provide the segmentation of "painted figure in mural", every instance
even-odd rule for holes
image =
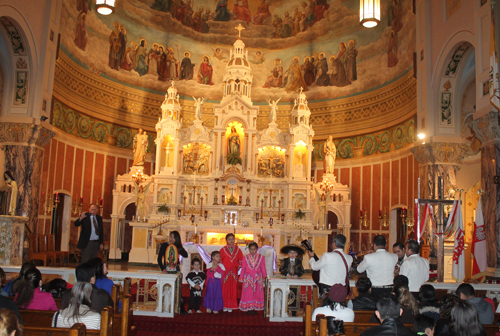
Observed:
[[[279,16],[278,14],[275,14],[274,17],[272,24],[275,29],[275,33],[274,34],[276,38],[279,38],[281,34],[281,30],[283,25],[283,21]]]
[[[398,38],[397,34],[393,29],[390,34],[390,35],[387,54],[388,54],[388,67],[393,67],[397,65],[399,61],[398,56]]]
[[[198,165],[198,173],[208,173],[209,171],[209,159],[210,151],[207,147],[203,147],[205,148],[202,148],[198,158],[197,167]]]
[[[10,192],[10,201],[8,205],[7,210],[8,215],[13,216],[17,215],[16,214],[18,190],[18,186],[11,172],[7,170],[4,174],[4,184],[2,188],[2,191],[6,192]]]
[[[401,0],[392,0],[390,1],[389,2],[388,14],[389,23],[393,30],[397,33],[401,30],[403,25],[402,20],[402,7]]]
[[[144,132],[142,128],[140,128],[138,132],[135,136],[133,142],[133,151],[134,157],[133,166],[143,166],[145,162],[145,157],[147,152],[148,142],[148,137],[145,130]]]
[[[135,48],[137,48],[137,44],[134,42],[132,42],[130,47],[127,48],[122,62],[121,69],[128,71],[130,71],[132,67],[134,57],[133,54],[135,53],[135,49],[133,52],[132,47],[132,45],[135,44]]]
[[[153,9],[165,12],[168,12],[169,10],[169,0],[154,0],[154,2],[152,6],[150,7]]]
[[[202,6],[200,9],[196,11],[193,15],[193,23],[192,28],[196,31],[201,32],[202,28],[202,24],[203,24],[202,20],[202,16],[204,9]]]
[[[125,54],[127,47],[127,33],[126,28],[122,25],[120,25],[120,31],[119,35],[120,45],[120,49],[118,55],[119,63],[120,67],[122,63],[125,56]]]
[[[270,107],[269,122],[270,123],[274,123],[276,122],[277,112],[277,104],[281,99],[280,97],[277,101],[273,100],[267,99],[267,101]]]
[[[300,24],[302,18],[302,14],[299,10],[297,6],[294,6],[293,9],[294,11],[292,19],[293,20],[292,31],[292,35],[296,35],[301,31]]]
[[[261,4],[259,6],[257,10],[257,12],[254,16],[254,24],[257,25],[263,25],[266,19],[271,17],[271,14],[269,10],[269,5],[267,1],[268,0],[261,0]]]
[[[235,155],[239,156],[240,152],[240,138],[234,126],[231,126],[231,132],[229,135],[228,140],[228,144],[229,154]]]
[[[195,64],[192,63],[190,57],[190,52],[186,51],[184,54],[184,57],[181,63],[180,74],[180,79],[183,80],[189,80],[193,79],[194,71]]]
[[[334,56],[331,56],[329,60],[330,65],[328,73],[329,73],[330,77],[330,85],[333,86],[339,87],[343,87],[350,84],[350,82],[348,81],[345,69],[340,60]]]
[[[75,31],[75,37],[74,42],[77,47],[84,51],[85,51],[87,43],[86,26],[86,16],[87,16],[82,10],[79,15],[77,21]]]
[[[212,81],[213,69],[209,62],[210,60],[208,56],[204,54],[203,59],[203,61],[200,67],[198,74],[198,83],[208,85],[214,85]]]
[[[159,54],[157,68],[158,66],[158,80],[163,81],[165,82],[166,80],[166,58],[167,56],[164,50],[164,47],[160,45],[159,48]]]
[[[318,62],[316,68],[316,85],[321,86],[326,86],[330,85],[330,78],[328,74],[328,67],[324,52],[323,52],[319,54],[318,58]]]
[[[216,7],[215,16],[214,21],[229,21],[230,17],[230,13],[227,7],[227,0],[219,0]]]
[[[346,66],[346,72],[347,78],[349,81],[351,83],[357,80],[357,70],[356,59],[358,54],[358,50],[355,47],[355,41],[351,39],[352,40],[349,40],[347,49],[346,53],[347,57]]]
[[[303,91],[307,91],[307,86],[304,80],[299,62],[299,58],[300,57],[296,56],[292,58],[292,63],[284,75],[284,82],[282,87],[285,86],[285,91],[289,92],[293,91],[298,92],[302,87]]]
[[[148,67],[146,61],[147,53],[146,49],[147,45],[147,41],[141,38],[140,43],[140,44],[136,52],[135,59],[136,66],[135,71],[141,76],[145,75],[148,71]]]
[[[257,51],[253,59],[254,60],[250,60],[251,63],[256,64],[260,64],[264,62],[265,60],[265,59],[260,51]]]
[[[212,17],[209,9],[208,8],[202,16],[202,24],[201,33],[205,33],[204,34],[208,33],[210,28],[207,22],[213,19],[212,18]]]
[[[152,179],[146,186],[147,187],[136,185],[136,199],[135,203],[136,207],[136,216],[138,220],[144,220],[146,214],[145,203],[146,197],[148,196],[150,184],[152,183]]]
[[[191,0],[187,0],[183,7],[183,13],[182,24],[188,27],[192,27],[193,25],[193,14],[194,12],[191,5]]]
[[[247,24],[250,23],[251,19],[251,14],[248,7],[248,1],[246,0],[236,0],[235,4],[233,8],[233,12],[236,16],[236,20],[242,20],[247,22]]]
[[[202,118],[202,110],[201,108],[204,103],[208,97],[198,98],[197,98],[193,96],[194,102],[195,100],[194,106],[195,104],[195,116],[196,120],[201,120]]]
[[[194,166],[191,154],[191,152],[185,152],[183,155],[183,172],[186,173],[192,173],[194,170]]]
[[[267,78],[263,88],[266,88],[281,87],[283,83],[283,68],[281,64],[281,60],[279,59],[275,59],[274,63],[274,67],[272,71],[271,70],[271,75]]]
[[[87,14],[88,10],[88,0],[77,0],[77,11],[82,12],[86,14]]]
[[[304,60],[304,64],[301,65],[301,67],[306,85],[309,86],[313,84],[315,80],[315,68],[313,64],[311,62],[311,58],[309,57],[305,57]]]
[[[223,50],[220,48],[216,48],[214,51],[213,56],[219,60],[220,61],[226,60],[227,59],[226,54],[228,53],[227,50]]]
[[[326,174],[332,174],[334,173],[334,169],[336,157],[336,153],[337,151],[331,135],[330,135],[324,145],[324,149],[325,171]]]
[[[169,11],[173,19],[176,19],[177,17],[179,7],[178,2],[178,0],[170,0],[169,3]]]
[[[324,18],[324,13],[329,7],[326,0],[317,0],[316,3],[315,11],[314,12],[315,20],[316,22],[319,21]]]
[[[169,79],[174,79],[178,78],[178,67],[177,69],[178,62],[174,54],[174,50],[171,46],[167,48],[166,63],[166,78]]]
[[[281,28],[280,37],[283,38],[287,38],[292,36],[292,32],[293,20],[290,16],[288,12],[285,12],[283,22],[283,24]]]
[[[158,64],[160,53],[158,49],[158,45],[157,43],[153,43],[153,45],[148,54],[148,74],[152,74],[156,76],[158,73]]]
[[[308,5],[304,2],[302,2],[303,12],[305,16],[305,23],[306,29],[308,26],[312,26],[315,21],[314,14],[315,3],[314,0],[309,0],[309,5]]]
[[[119,35],[120,31],[119,29],[120,27],[119,23],[115,21],[113,25],[114,29],[111,33],[109,37],[109,42],[110,46],[109,51],[108,64],[110,68],[118,70],[120,65],[121,65],[121,59],[119,59],[119,55],[121,46]]]

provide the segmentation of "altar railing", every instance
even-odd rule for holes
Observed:
[[[174,317],[174,314],[179,312],[180,305],[181,275],[173,274],[163,274],[158,271],[109,271],[108,276],[114,283],[123,285],[123,282],[126,277],[130,277],[132,281],[131,288],[132,286],[133,309],[135,315],[157,316],[164,317]],[[73,285],[76,281],[74,268],[37,267],[43,275],[44,281],[56,278],[61,278]],[[19,273],[21,266],[6,266],[0,265],[6,273]]]

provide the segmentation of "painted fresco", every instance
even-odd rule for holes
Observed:
[[[367,29],[359,26],[359,0],[123,0],[118,2],[115,14],[103,16],[96,13],[93,0],[63,0],[61,23],[63,51],[73,56],[77,62],[110,79],[154,92],[163,94],[174,79],[181,94],[189,95],[193,89],[197,96],[208,96],[215,101],[222,99],[222,80],[230,49],[239,35],[235,28],[240,23],[246,28],[241,35],[249,54],[253,75],[252,100],[261,102],[270,97],[283,97],[282,101],[292,101],[300,87],[307,91],[308,100],[332,99],[365,92],[398,78],[412,66],[415,37],[415,19],[410,0],[382,0],[382,21],[377,28]]]

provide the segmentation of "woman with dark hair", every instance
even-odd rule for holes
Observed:
[[[241,300],[240,299],[239,309],[248,313],[246,314],[255,315],[258,310],[259,311],[264,309],[264,296],[265,278],[267,277],[267,273],[265,263],[265,257],[258,253],[258,243],[253,242],[248,245],[248,248],[250,253],[243,258],[240,278],[240,282],[243,282]]]
[[[433,318],[435,323],[437,322],[440,316],[439,310],[439,306],[434,287],[429,284],[425,284],[420,287],[419,294],[419,313]]]
[[[69,306],[63,310],[55,313],[52,322],[52,327],[65,328],[71,328],[76,323],[84,323],[86,327],[88,329],[100,330],[101,315],[91,309],[92,286],[90,283],[82,282],[77,282],[71,290],[69,302]]]
[[[460,300],[458,296],[454,294],[447,294],[443,296],[439,310],[440,317],[436,324],[434,334],[436,336],[442,336],[449,335],[449,328],[451,321],[451,311],[455,304]]]
[[[332,316],[339,320],[346,322],[353,322],[355,317],[354,311],[350,308],[348,308],[345,302],[347,296],[347,292],[343,286],[333,285],[329,292],[324,294],[325,296],[323,299],[322,306],[315,309],[312,315],[312,321],[316,321],[316,315],[321,314],[328,316]]]
[[[176,231],[172,231],[169,236],[169,241],[162,244],[160,248],[157,261],[159,266],[163,273],[167,272],[168,259],[165,255],[167,251],[167,248],[171,245],[175,246],[178,254],[187,259],[188,255],[186,250],[182,246],[180,234]],[[178,257],[177,255],[177,260],[174,262],[176,266],[176,271],[179,272],[180,270]]]
[[[106,290],[111,296],[111,290],[114,283],[112,280],[107,277],[108,272],[107,265],[101,258],[97,257],[89,260],[88,262],[94,267],[96,280],[95,284],[97,288]]]
[[[449,335],[458,336],[485,336],[487,335],[483,326],[479,318],[478,312],[475,306],[471,303],[466,300],[461,300],[456,302],[451,312],[451,319],[450,330]]]
[[[20,286],[19,290],[16,294],[14,301],[19,309],[40,310],[49,310],[56,311],[58,308],[51,294],[41,291],[40,288],[42,284],[42,277],[40,272],[37,268],[26,272]]]
[[[27,271],[36,269],[36,267],[33,263],[29,262],[27,262],[22,265],[20,272],[17,278],[8,282],[5,287],[4,290],[12,296],[15,295],[24,276]]]
[[[225,277],[223,280],[222,288],[223,296],[224,311],[230,312],[234,309],[238,308],[237,297],[237,287],[238,271],[241,266],[243,258],[243,254],[239,247],[235,243],[235,236],[232,232],[226,235],[226,241],[227,245],[220,250],[221,256],[221,262],[225,269]]]
[[[413,324],[415,316],[419,314],[418,304],[417,302],[409,290],[408,286],[399,282],[398,284],[394,286],[393,293],[396,297],[400,305],[403,312],[400,317],[401,322],[404,324]],[[380,322],[375,314],[369,320],[370,323],[375,323]]]
[[[19,321],[15,313],[8,309],[0,309],[0,336],[23,336],[23,326]]]

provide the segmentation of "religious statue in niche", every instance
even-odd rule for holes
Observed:
[[[320,228],[324,227],[326,222],[326,210],[329,197],[330,196],[330,192],[328,192],[325,196],[325,193],[321,191],[321,195],[317,188],[315,188],[316,198],[317,205],[319,209],[318,214],[317,222]]]
[[[272,147],[265,147],[260,153],[258,160],[258,177],[266,177],[270,176],[275,177],[284,177],[285,164],[284,157],[284,153],[277,149]]]
[[[240,147],[241,149],[241,141],[240,136],[237,131],[235,126],[231,126],[231,131],[228,137],[228,154],[226,158],[227,163],[231,165],[235,165],[242,164],[241,152]]]
[[[299,177],[303,177],[304,170],[304,166],[302,162],[303,160],[303,153],[301,150],[297,150],[296,153],[297,159],[296,163],[297,162],[294,166],[294,170],[296,174],[297,173]]]
[[[208,174],[209,170],[210,152],[210,147],[204,144],[194,143],[196,144],[190,144],[184,147],[183,160],[183,174]]]
[[[146,212],[145,205],[145,200],[149,193],[149,188],[152,182],[152,179],[145,187],[143,186],[136,186],[136,199],[135,203],[136,207],[136,214],[138,221],[140,220],[144,220]]]
[[[330,135],[324,145],[324,149],[325,169],[325,173],[328,174],[332,174],[334,173],[334,169],[337,150],[335,145],[332,139],[332,136]]]
[[[305,207],[306,201],[306,200],[303,194],[297,192],[293,198],[294,199],[293,204],[295,209],[301,209]]]
[[[147,152],[148,142],[148,137],[145,130],[144,132],[142,128],[140,128],[138,132],[135,136],[133,142],[133,151],[134,157],[133,166],[143,166],[145,162],[145,157]]]
[[[16,212],[17,204],[18,186],[11,172],[7,170],[4,174],[4,184],[1,190],[5,192],[9,192],[10,194],[9,202],[8,206],[7,207],[7,214],[11,216],[15,216]]]

